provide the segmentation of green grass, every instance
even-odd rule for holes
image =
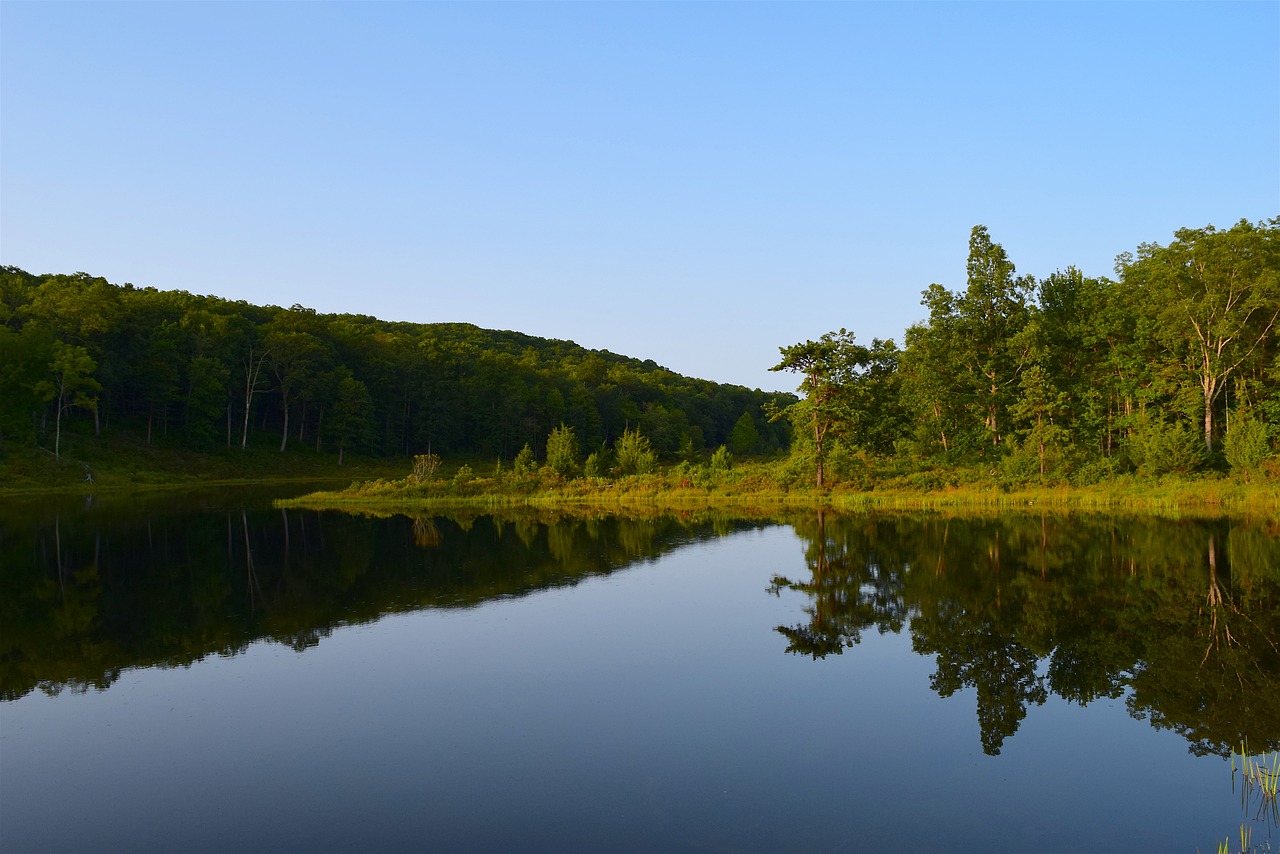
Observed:
[[[282,455],[272,438],[246,449],[217,447],[204,453],[117,436],[64,435],[62,460],[40,448],[0,449],[0,493],[80,492],[281,482],[352,484],[345,490],[316,493],[293,502],[293,506],[404,509],[444,507],[501,508],[521,507],[690,511],[711,508],[761,517],[788,509],[823,507],[851,512],[881,509],[954,511],[967,513],[1020,511],[1156,513],[1173,517],[1234,515],[1280,517],[1280,476],[1245,480],[1214,473],[1148,478],[1123,473],[1096,483],[1073,485],[1011,484],[986,466],[894,468],[896,462],[871,463],[821,491],[810,484],[811,469],[796,460],[745,461],[726,471],[712,471],[708,465],[678,464],[656,473],[615,479],[591,478],[562,479],[544,469],[517,477],[508,470],[494,477],[494,462],[475,459],[448,459],[432,481],[412,484],[405,476],[413,464],[408,459],[351,457],[339,468],[336,455],[296,442]],[[93,473],[94,485],[84,482],[85,465]]]
[[[787,466],[777,463],[747,463],[728,472],[710,473],[705,467],[677,466],[660,473],[612,479],[592,478],[562,479],[546,471],[517,476],[508,473],[495,477],[449,477],[447,471],[435,479],[417,484],[408,478],[359,482],[341,491],[316,493],[286,502],[282,506],[404,511],[438,508],[510,508],[519,506],[586,510],[659,508],[679,512],[707,509],[731,510],[752,516],[764,516],[791,509],[820,508],[851,512],[885,509],[954,511],[968,514],[986,512],[1118,512],[1151,513],[1175,517],[1238,515],[1280,518],[1280,485],[1273,481],[1246,482],[1222,476],[1142,479],[1126,474],[1102,483],[1082,486],[1026,486],[1018,488],[979,480],[934,488],[906,485],[899,478],[869,485],[844,483],[820,490],[789,478]]]
[[[0,494],[63,492],[72,493],[294,481],[349,483],[354,479],[367,479],[399,475],[407,467],[404,459],[374,459],[348,456],[343,466],[337,466],[337,453],[318,453],[307,447],[292,447],[283,455],[276,444],[253,446],[243,451],[238,448],[215,448],[203,453],[161,443],[150,445],[129,436],[80,437],[73,434],[64,437],[60,460],[44,448],[12,447],[0,448]],[[85,480],[86,465],[93,478],[92,485]]]

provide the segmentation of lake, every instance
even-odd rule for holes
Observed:
[[[1259,852],[1278,846],[1275,809],[1233,772],[1229,754],[1245,739],[1255,753],[1280,749],[1280,522],[1043,514],[958,517],[923,512],[845,516],[811,511],[764,523],[703,515],[575,519],[533,514],[369,517],[271,508],[271,491],[228,491],[119,498],[19,498],[0,504],[0,847],[5,851],[1211,851],[1245,827]]]

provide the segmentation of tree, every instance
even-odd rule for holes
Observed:
[[[730,434],[728,444],[733,453],[739,456],[744,456],[754,451],[760,443],[760,434],[750,413],[744,412],[735,424]]]
[[[372,399],[365,384],[351,376],[345,376],[338,383],[336,400],[333,406],[330,428],[339,446],[339,465],[342,465],[345,448],[367,446],[372,442],[374,433],[373,419],[374,409]]]
[[[614,448],[619,474],[623,475],[644,474],[651,473],[656,468],[657,454],[653,449],[648,438],[637,429],[627,429],[615,443]]]
[[[1255,356],[1261,356],[1280,319],[1280,216],[1254,225],[1244,219],[1224,232],[1209,226],[1199,229],[1179,229],[1170,245],[1140,244],[1137,259],[1122,254],[1117,268],[1126,287],[1141,291],[1156,315],[1155,337],[1161,343],[1170,366],[1185,376],[1194,378],[1202,405],[1204,447],[1211,453],[1214,446],[1215,406],[1230,377],[1247,367]]]
[[[280,451],[286,451],[289,432],[289,414],[294,395],[303,387],[307,385],[322,368],[327,358],[325,345],[311,333],[290,329],[288,324],[297,307],[289,312],[284,312],[273,322],[274,326],[264,339],[264,346],[270,354],[271,367],[277,382],[283,417]]]
[[[814,444],[816,486],[822,489],[825,483],[824,466],[827,439],[832,430],[847,414],[848,392],[859,366],[864,366],[870,361],[870,350],[854,343],[854,334],[842,328],[837,332],[828,332],[817,341],[810,341],[779,348],[783,359],[769,370],[776,371],[785,370],[801,374],[803,379],[798,389],[805,395],[804,400],[784,409],[772,408],[770,417],[775,419],[787,414],[806,414]]]
[[[52,348],[52,360],[49,367],[49,376],[38,385],[37,390],[43,401],[55,401],[55,459],[60,459],[60,440],[62,416],[72,405],[91,410],[97,407],[97,393],[103,388],[93,375],[97,365],[85,348],[60,341],[55,341]]]
[[[1068,439],[1067,431],[1054,423],[1054,417],[1062,411],[1065,405],[1065,395],[1054,387],[1049,372],[1041,364],[1033,364],[1022,373],[1020,384],[1020,397],[1010,408],[1010,414],[1015,421],[1026,425],[1020,432],[1037,450],[1040,479],[1045,477],[1047,449],[1063,445]]]
[[[964,345],[962,358],[973,382],[979,407],[992,445],[1000,445],[1005,413],[1014,395],[1026,353],[1019,335],[1029,318],[1028,298],[1035,283],[1028,277],[1015,277],[1016,270],[1000,244],[992,242],[985,226],[979,225],[972,228],[967,266],[967,289],[957,302],[959,339]]]
[[[562,424],[551,431],[547,439],[546,452],[546,466],[564,478],[572,478],[578,473],[580,461],[580,451],[574,428]]]

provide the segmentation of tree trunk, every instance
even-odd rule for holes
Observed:
[[[282,437],[280,447],[280,452],[283,453],[286,449],[288,437],[289,423],[289,408],[287,400],[287,395],[283,400],[283,411],[284,415],[283,422]]]
[[[1213,402],[1216,395],[1216,383],[1212,378],[1205,376],[1202,383],[1204,394],[1204,435],[1206,450],[1212,454],[1213,448]]]
[[[62,412],[64,407],[63,402],[63,396],[59,394],[57,409],[55,417],[55,460],[60,462],[60,425]]]

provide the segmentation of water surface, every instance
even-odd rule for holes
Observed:
[[[1274,821],[1251,810],[1225,758],[1243,737],[1258,750],[1280,750],[1280,548],[1276,530],[1255,522],[1033,516],[957,519],[934,515],[800,516],[769,524],[690,518],[564,520],[478,516],[362,518],[343,514],[272,510],[264,494],[222,492],[138,502],[30,501],[0,507],[0,847],[7,851],[124,850],[525,850],[1212,850],[1245,822],[1257,843],[1274,845]]]

